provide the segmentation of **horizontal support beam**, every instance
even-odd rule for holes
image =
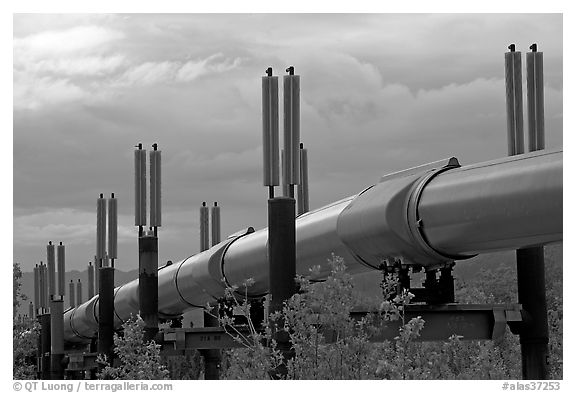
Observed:
[[[98,353],[68,353],[69,361],[66,371],[79,371],[92,370],[98,367],[96,361]]]
[[[175,355],[191,349],[221,349],[243,347],[249,344],[249,340],[250,332],[247,326],[236,326],[233,328],[214,327],[194,328],[170,328],[164,330],[164,337],[162,353],[167,355],[171,354]],[[234,338],[233,335],[239,338]]]
[[[426,305],[413,304],[405,306],[404,320],[405,324],[413,318],[420,317],[426,322],[416,341],[444,341],[453,335],[461,336],[461,340],[493,340],[503,336],[506,329],[506,325],[510,323],[515,324],[522,322],[522,310],[520,304],[460,304]],[[401,320],[396,321],[382,321],[376,334],[368,338],[373,342],[379,342],[393,339],[398,336],[401,325]],[[355,319],[359,320],[369,313],[364,311],[355,311],[351,315]]]
[[[434,305],[419,305],[415,304],[405,306],[405,322],[419,316],[426,322],[417,341],[446,341],[451,335],[458,335],[464,340],[492,340],[503,336],[507,324],[517,324],[522,322],[522,313],[521,306],[517,304],[456,304]],[[247,326],[235,326],[226,330],[221,327],[195,328],[173,328],[164,330],[163,354],[167,356],[181,354],[194,349],[219,349],[243,347],[250,344],[249,339],[250,332]],[[380,342],[394,339],[399,333],[401,321],[381,321],[377,333],[369,337],[370,342]],[[322,329],[326,344],[334,343],[336,335],[333,331]],[[352,318],[358,320],[370,313],[369,311],[352,311]]]

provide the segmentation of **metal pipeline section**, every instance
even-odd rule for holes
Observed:
[[[479,253],[527,247],[562,241],[562,151],[540,151],[462,167],[455,157],[385,176],[376,184],[353,196],[299,216],[296,221],[296,274],[308,275],[311,267],[319,265],[321,269],[315,279],[324,279],[330,272],[328,261],[333,254],[343,257],[351,274],[377,269],[386,263],[415,264],[430,268],[457,260],[467,259]],[[163,318],[175,317],[193,308],[201,308],[223,296],[226,285],[242,287],[243,281],[251,277],[255,283],[247,289],[249,296],[261,296],[268,292],[267,228],[257,231],[250,228],[232,235],[210,249],[171,265],[158,270],[158,315]],[[97,333],[98,295],[64,314],[65,340],[69,343],[87,341]],[[138,279],[115,288],[115,329],[138,310]]]
[[[460,256],[501,250],[522,248],[545,244],[562,240],[563,206],[562,152],[529,153],[460,168],[445,173],[430,182],[423,192],[419,207],[419,211],[424,224],[424,233],[431,245],[442,253]]]

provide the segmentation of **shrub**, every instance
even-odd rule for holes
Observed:
[[[166,367],[162,362],[160,356],[160,345],[157,345],[153,340],[148,343],[144,343],[144,321],[138,316],[130,319],[123,324],[123,336],[116,334],[114,336],[114,352],[118,356],[119,366],[111,366],[107,359],[102,359],[100,356],[98,361],[107,364],[105,368],[96,376],[100,379],[141,380],[168,379],[169,372]]]

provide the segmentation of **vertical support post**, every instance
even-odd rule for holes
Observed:
[[[285,151],[283,148],[281,151],[281,160],[282,180],[282,196],[287,197],[289,197],[289,186],[287,177],[286,172],[286,166],[285,162],[286,160],[285,155],[286,157]]]
[[[455,302],[454,279],[452,273],[453,268],[453,264],[440,268],[440,276],[439,281],[440,293],[443,303],[451,303]]]
[[[214,202],[214,206],[211,209],[211,245],[213,246],[219,243],[221,238],[220,219],[220,208],[216,202]]]
[[[71,308],[75,308],[76,307],[75,292],[75,286],[73,280],[70,280],[69,285],[69,304]]]
[[[47,292],[46,287],[47,287],[45,270],[43,262],[41,260],[39,268],[39,293],[40,307],[44,309],[48,308],[47,307],[47,300],[46,302]]]
[[[294,185],[300,184],[300,163],[299,154],[300,132],[300,75],[294,75],[294,67],[290,66],[286,70],[289,74],[284,76],[283,80],[284,86],[284,144],[285,158],[284,162],[286,177],[286,183],[288,186],[288,196],[294,199]]]
[[[48,289],[49,284],[48,279],[49,281],[47,266],[45,263],[43,266],[43,282],[44,302],[44,307],[47,308],[47,309],[49,313],[50,302],[49,291],[49,287]]]
[[[34,316],[38,316],[38,310],[41,306],[40,305],[40,290],[41,292],[40,286],[39,269],[38,264],[36,264],[33,271],[34,271]]]
[[[522,71],[521,73],[522,62],[521,53],[515,51],[515,44],[509,45],[510,52],[505,53],[505,73],[506,95],[507,122],[508,138],[508,156],[524,153],[522,92]]]
[[[63,297],[55,294],[51,303],[50,326],[51,348],[50,361],[51,379],[56,380],[64,379],[64,367],[63,363],[64,355],[64,336],[63,313]]]
[[[205,380],[218,380],[221,360],[221,351],[217,349],[209,349],[205,350],[200,351],[204,359],[204,376]],[[204,311],[204,327],[218,327],[219,323],[218,318]],[[212,311],[216,316],[219,313],[218,306],[216,306]]]
[[[207,206],[205,201],[200,208],[200,252],[207,250],[209,247],[209,210]]]
[[[111,366],[114,354],[113,349],[114,319],[114,268],[107,266],[100,267],[99,277],[100,281],[99,286],[100,290],[98,302],[98,353],[105,356]],[[103,368],[103,364],[99,367]]]
[[[100,273],[100,269],[102,266],[102,260],[98,258],[95,255],[94,259],[95,281],[94,280],[95,288],[95,294],[99,294],[100,292],[100,279],[99,277]]]
[[[296,274],[295,217],[295,199],[281,197],[268,200],[268,235],[269,285],[271,297],[269,312],[273,313],[282,310],[284,302],[296,292],[295,278]],[[292,356],[288,332],[283,331],[284,320],[280,319],[272,327],[273,336],[277,342],[277,347],[283,354],[285,361]],[[286,364],[282,364],[278,369],[272,371],[272,377],[277,378],[287,373]]]
[[[39,321],[41,326],[40,341],[41,344],[40,349],[40,376],[42,380],[50,380],[50,363],[51,358],[50,354],[51,348],[51,317],[49,313],[46,313],[46,308],[41,308],[40,310]]]
[[[91,262],[89,262],[88,269],[88,299],[90,299],[95,296],[93,295],[95,294],[94,289],[94,267]]]
[[[544,118],[544,93],[543,70],[543,53],[537,51],[537,43],[530,46],[531,52],[526,52],[527,86],[528,131],[528,143],[529,151],[534,151],[544,149],[545,145]]]
[[[55,274],[56,274],[55,257],[55,250],[54,246],[50,240],[47,246],[47,258],[48,280],[48,299],[57,293],[56,283],[56,279]]]
[[[33,319],[35,316],[34,305],[32,301],[29,302],[29,306],[28,315],[29,319]]]
[[[35,309],[36,316],[36,320],[40,328],[39,334],[38,334],[36,342],[36,379],[42,379],[42,349],[43,349],[42,344],[43,330],[41,314],[42,314],[41,309]]]
[[[520,341],[522,357],[522,373],[523,379],[536,380],[548,379],[548,347],[549,339],[545,280],[544,252],[543,247],[531,247],[533,248],[519,249],[516,253],[517,264],[518,296],[519,302],[529,316],[520,329]],[[542,52],[537,52],[537,47],[534,43],[530,48],[532,52],[526,54],[527,64],[528,117],[529,123],[528,143],[529,152],[544,149],[544,128]]]
[[[304,214],[309,211],[309,204],[308,181],[308,164],[307,149],[305,149],[303,143],[300,143],[300,183],[297,188],[298,202],[297,200],[298,215]]]
[[[153,149],[150,153],[150,225],[154,230],[154,234],[157,235],[157,227],[161,227],[161,151],[157,149],[157,143],[152,144]]]
[[[134,152],[135,172],[135,225],[139,227],[139,237],[143,235],[143,227],[146,226],[146,150],[142,149],[142,144],[140,143],[135,147],[139,148]]]
[[[264,303],[265,299],[263,296],[262,298],[256,299],[250,301],[250,318],[254,325],[255,329],[260,330],[263,326],[265,318],[265,314]]]
[[[61,241],[57,247],[58,281],[58,295],[64,297],[65,295],[65,247]]]
[[[76,285],[76,303],[77,305],[81,305],[83,303],[82,284],[81,280],[79,278]]]
[[[111,263],[111,267],[115,267],[114,261],[117,257],[117,200],[114,196],[114,193],[111,193],[111,198],[108,199],[108,230],[107,255],[110,259]]]
[[[103,197],[102,192],[97,200],[97,217],[96,230],[97,234],[96,245],[96,259],[101,260],[105,257],[106,249],[106,201]]]
[[[278,76],[272,76],[272,69],[270,66],[266,71],[267,75],[262,77],[262,116],[263,158],[263,185],[269,187],[269,194],[270,198],[274,198],[274,186],[279,186],[279,117],[278,94]]]
[[[158,328],[158,278],[157,274],[158,268],[158,238],[152,234],[148,236],[143,236],[139,238],[139,297],[140,315],[145,324],[144,331],[144,341],[149,341],[155,338]]]

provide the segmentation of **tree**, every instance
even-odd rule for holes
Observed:
[[[21,286],[22,272],[19,263],[15,262],[13,265],[13,317],[15,318],[18,313],[18,309],[22,303],[28,299],[26,295],[22,293]]]
[[[166,367],[162,362],[160,356],[160,345],[157,345],[153,340],[148,343],[144,343],[144,322],[139,315],[130,319],[123,324],[123,336],[116,334],[114,336],[114,352],[118,356],[120,364],[116,367],[109,364],[107,359],[98,358],[100,362],[103,362],[108,365],[96,376],[100,379],[141,380],[168,379],[169,373]]]
[[[14,263],[13,266],[13,375],[14,379],[36,379],[36,363],[37,343],[39,332],[39,326],[37,322],[30,318],[22,318],[17,315],[17,311],[21,301],[27,300],[26,295],[21,292],[21,284],[22,272],[18,263]]]

